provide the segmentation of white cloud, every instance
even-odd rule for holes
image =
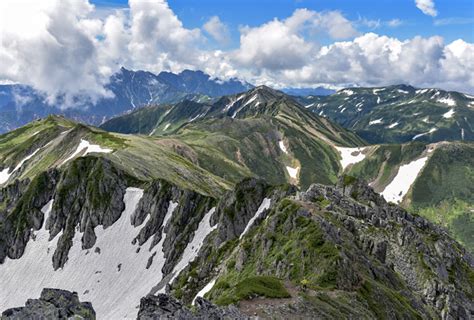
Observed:
[[[415,0],[416,5],[424,14],[429,15],[433,17],[437,16],[437,11],[433,0]]]
[[[397,18],[390,20],[386,23],[390,27],[397,27],[403,24],[403,21]]]
[[[218,16],[212,16],[203,26],[203,28],[213,39],[222,44],[228,44],[230,40],[230,34],[227,26],[222,22]]]
[[[346,84],[369,85],[384,85],[398,83],[407,83],[418,86],[434,86],[474,93],[474,45],[461,40],[445,45],[441,37],[419,38],[402,40],[373,33],[359,34],[352,21],[347,20],[339,11],[320,12],[304,9],[295,10],[287,19],[274,19],[259,26],[241,27],[240,46],[232,50],[206,50],[206,39],[199,29],[186,28],[164,0],[130,1],[130,8],[97,13],[87,0],[47,0],[34,2],[27,0],[1,0],[0,5],[0,79],[30,85],[44,93],[50,102],[71,106],[84,99],[94,100],[110,94],[104,88],[111,74],[121,66],[158,72],[165,70],[180,71],[185,68],[200,69],[214,76],[227,78],[237,76],[251,82],[281,87],[286,86],[304,87],[317,85],[342,86]],[[223,22],[214,16],[202,28],[219,42],[227,36],[219,32]],[[322,46],[314,40],[319,38],[350,39]],[[395,20],[379,22],[384,25],[395,27],[403,22]],[[366,22],[375,28],[379,23]]]
[[[95,40],[90,33],[97,28],[97,22],[85,18],[94,8],[87,1],[75,0],[51,1],[4,0],[0,2],[0,78],[31,85],[47,94],[48,101],[55,104],[59,95],[64,105],[73,105],[78,97],[95,98],[109,94],[103,86],[107,80],[97,68],[98,64]]]

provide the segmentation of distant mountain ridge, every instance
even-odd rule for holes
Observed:
[[[12,130],[33,120],[53,114],[61,114],[77,121],[89,124],[97,125],[110,118],[149,104],[174,103],[186,98],[192,100],[201,100],[246,91],[254,86],[236,79],[223,80],[211,77],[201,71],[185,70],[177,75],[170,72],[162,72],[158,75],[144,71],[133,71],[122,68],[110,78],[110,83],[105,87],[114,94],[114,98],[103,98],[94,105],[88,102],[75,108],[70,108],[63,110],[58,106],[52,106],[45,102],[41,94],[31,87],[19,84],[9,85],[0,85],[0,133]]]
[[[367,88],[345,88],[329,96],[316,96],[300,97],[296,99],[308,109],[319,115],[324,116],[359,134],[362,138],[371,143],[400,143],[412,141],[437,142],[445,140],[451,141],[460,140],[474,140],[474,96],[458,92],[427,88],[421,89],[406,85],[395,85],[394,86]]]

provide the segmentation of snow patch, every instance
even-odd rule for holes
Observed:
[[[452,118],[452,117],[455,113],[454,109],[450,109],[449,111],[444,114],[443,113],[443,117],[447,119]]]
[[[90,153],[109,153],[113,151],[112,149],[104,148],[103,149],[100,145],[92,144],[87,141],[83,139],[81,139],[80,143],[74,153],[61,163],[61,165],[62,165],[72,159],[76,156],[83,151],[84,151],[83,157]]]
[[[362,152],[366,149],[364,148],[357,148],[339,147],[335,146],[336,150],[340,152],[342,158],[340,162],[343,169],[344,170],[347,166],[360,162],[365,159],[365,154]]]
[[[170,124],[171,123],[167,123],[164,128],[163,130],[165,131],[169,128]]]
[[[197,293],[192,302],[193,306],[195,303],[195,301],[197,297],[204,297],[204,295],[210,291],[213,287],[215,285],[216,279],[211,280],[206,286]]]
[[[388,201],[397,203],[401,202],[404,196],[408,191],[427,161],[428,157],[424,157],[417,160],[413,161],[408,164],[400,166],[397,174],[391,182],[381,193],[384,198]]]
[[[260,216],[264,211],[265,210],[269,209],[269,208],[271,204],[271,199],[269,198],[264,198],[262,202],[254,216],[249,220],[244,230],[240,236],[239,239],[242,239],[243,237],[249,230],[252,226],[255,220],[260,217]]]
[[[373,120],[369,122],[369,125],[381,124],[383,123],[382,119],[383,121],[383,118],[378,118],[380,119]]]
[[[456,101],[453,99],[449,97],[447,98],[441,98],[437,100],[437,102],[449,105],[450,106],[456,106]]]
[[[421,137],[432,133],[438,130],[436,129],[438,128],[433,128],[431,129],[427,132],[415,135],[412,139],[413,140],[415,140]]]
[[[286,154],[288,154],[288,151],[282,140],[279,140],[279,146],[282,151]]]
[[[286,166],[287,171],[291,178],[296,179],[297,179],[297,176],[299,168],[298,167],[294,168],[289,166]]]
[[[350,96],[356,93],[352,90],[348,89],[343,89],[345,90],[341,90],[339,93],[345,94],[349,96]]]
[[[32,158],[41,148],[39,148],[34,151],[34,152],[27,156],[19,162],[15,168],[10,172],[8,171],[10,170],[9,168],[5,168],[1,171],[0,172],[0,184],[2,184],[6,182],[10,177],[13,173],[20,169],[26,161]]]
[[[185,249],[179,262],[174,268],[172,273],[173,275],[169,282],[172,283],[173,281],[190,262],[194,261],[198,254],[203,244],[205,239],[211,232],[217,228],[217,224],[212,227],[210,220],[215,211],[215,206],[208,211],[200,222],[198,227],[194,234],[192,241],[188,243]],[[164,287],[159,291],[164,293],[166,287]]]
[[[305,108],[309,108],[313,106],[315,103],[312,103],[304,106]]]
[[[392,124],[391,124],[388,126],[386,127],[389,129],[391,129],[395,127],[400,123],[396,122]]]

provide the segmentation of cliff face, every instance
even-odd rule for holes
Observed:
[[[449,237],[445,230],[384,200],[362,181],[346,176],[335,186],[313,185],[301,192],[291,185],[271,186],[258,179],[245,179],[219,198],[203,195],[163,180],[141,181],[134,178],[105,158],[87,156],[75,160],[61,171],[53,169],[37,176],[32,180],[17,181],[0,190],[0,196],[4,199],[1,214],[1,247],[0,282],[5,289],[0,292],[1,310],[20,305],[30,296],[38,295],[45,286],[77,291],[79,299],[91,301],[99,318],[122,317],[148,319],[164,303],[175,306],[179,315],[187,315],[191,310],[183,305],[195,301],[199,306],[195,317],[213,313],[217,317],[259,315],[263,317],[366,318],[403,318],[468,319],[474,312],[473,259],[465,249]],[[234,304],[240,309],[218,307],[212,304],[223,306]],[[165,292],[183,301],[160,295]],[[203,295],[214,304],[197,298]]]

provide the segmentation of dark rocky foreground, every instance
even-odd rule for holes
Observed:
[[[96,319],[96,314],[90,302],[80,302],[76,292],[70,292],[65,290],[44,288],[39,299],[31,299],[27,300],[24,307],[13,308],[6,310],[2,313],[1,320],[38,319]]]
[[[208,319],[212,320],[223,319],[250,319],[241,313],[238,308],[232,305],[225,307],[219,307],[204,299],[199,297],[195,301],[195,310],[192,311],[175,298],[165,294],[158,294],[157,296],[149,295],[141,299],[140,308],[138,315],[139,320],[177,319],[183,320],[187,319],[194,320],[203,320]]]

